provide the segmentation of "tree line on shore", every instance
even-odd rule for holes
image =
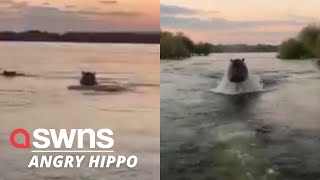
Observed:
[[[160,59],[180,59],[187,58],[193,56],[206,56],[212,53],[235,52],[277,52],[277,46],[273,45],[260,44],[256,45],[237,44],[231,45],[220,45],[222,44],[214,45],[206,42],[202,42],[196,43],[188,37],[181,32],[177,33],[173,33],[165,31],[161,31],[160,48]]]
[[[159,44],[160,34],[159,32],[75,32],[57,33],[47,32],[35,30],[29,30],[31,31],[20,32],[6,31],[0,32],[0,41],[36,41],[59,42],[72,42],[105,43],[138,43],[155,44]]]
[[[195,43],[188,37],[181,33],[174,34],[170,32],[161,32],[160,45],[160,58],[163,59],[179,59],[191,57],[193,55],[206,55],[210,54],[211,48],[210,44],[208,43]]]
[[[296,37],[288,39],[282,42],[280,46],[279,47],[278,53],[278,57],[282,59],[299,59],[316,58],[320,58],[320,25],[314,24],[310,25],[309,25],[301,30]]]

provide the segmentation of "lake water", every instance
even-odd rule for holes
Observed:
[[[267,180],[271,179],[290,180],[313,180],[320,179],[320,72],[315,65],[314,60],[296,61],[285,61],[277,59],[274,53],[225,53],[221,54],[212,54],[208,57],[195,57],[182,61],[161,61],[161,178],[168,180],[178,179],[243,180]],[[228,66],[230,58],[244,58],[251,73],[260,76],[264,84],[264,92],[241,95],[225,95],[211,92],[218,85]]]
[[[46,43],[23,43],[1,42],[0,47],[0,70],[6,69],[19,71],[31,75],[26,77],[6,78],[0,76],[0,179],[6,180],[17,179],[76,179],[87,180],[106,179],[110,180],[127,179],[138,179],[142,180],[159,179],[160,156],[159,158],[160,109],[159,45],[101,44]],[[136,155],[139,160],[138,166],[133,169],[122,168],[118,169],[112,168],[90,169],[85,167],[77,169],[30,169],[26,168],[32,155],[31,151],[14,149],[9,142],[9,136],[12,130],[17,128],[24,128],[30,132],[38,128],[54,128],[59,129],[64,128],[68,129],[75,128],[90,128],[94,129],[109,128],[113,130],[115,144],[112,150],[116,152],[110,155]],[[99,82],[110,81],[137,84],[134,90],[120,93],[111,93],[84,91],[71,91],[66,88],[70,85],[78,85],[82,70],[96,71]]]

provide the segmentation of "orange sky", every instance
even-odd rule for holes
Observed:
[[[0,10],[1,14],[0,21],[0,30],[13,30],[36,29],[52,31],[65,31],[69,30],[86,31],[155,31],[159,30],[159,15],[160,11],[159,6],[159,0],[75,0],[4,0],[6,1],[0,0]]]
[[[285,38],[293,36],[303,27],[311,23],[315,23],[320,21],[319,10],[320,4],[320,0],[240,0],[200,0],[196,1],[186,0],[161,0],[161,26],[162,30],[180,31],[184,32],[193,38],[198,41],[209,41],[215,43],[248,43],[252,44],[261,43],[267,43],[276,44],[280,42]]]

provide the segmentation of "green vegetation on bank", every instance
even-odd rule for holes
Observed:
[[[278,50],[278,57],[282,59],[299,59],[316,58],[320,58],[320,25],[310,25],[304,28],[303,28],[301,32],[299,33],[297,37],[288,39],[288,40],[283,41]]]
[[[170,32],[161,32],[160,47],[160,58],[163,59],[179,59],[191,57],[193,55],[209,55],[211,51],[211,45],[208,43],[199,43],[197,44],[193,42],[190,38],[181,33],[174,34]]]
[[[169,32],[163,31],[165,32],[161,32],[160,47],[160,55],[161,59],[180,59],[187,58],[193,56],[206,56],[212,53],[236,52],[276,52],[278,48],[277,46],[271,45],[260,44],[256,45],[236,44],[228,45],[223,45],[221,44],[215,45],[208,43],[201,42],[199,43],[195,43],[188,37],[182,33],[176,33],[176,34]]]

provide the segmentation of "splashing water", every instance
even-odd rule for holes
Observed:
[[[230,95],[242,94],[247,93],[259,92],[263,91],[263,84],[259,76],[255,75],[249,73],[248,79],[243,82],[239,83],[234,83],[229,81],[228,78],[227,73],[225,73],[221,81],[218,86],[214,89],[212,89],[213,92],[218,93]]]

